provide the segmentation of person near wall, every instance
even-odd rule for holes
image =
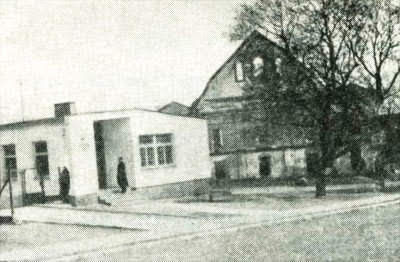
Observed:
[[[68,198],[70,187],[70,175],[68,170],[67,167],[64,166],[62,172],[61,172],[59,177],[60,191],[60,196],[64,203],[66,203],[68,202]]]
[[[119,157],[119,160],[117,174],[117,181],[119,186],[120,186],[122,194],[123,193],[125,193],[128,186],[128,182],[127,180],[125,164],[122,157]]]

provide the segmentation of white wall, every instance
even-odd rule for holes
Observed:
[[[148,112],[135,112],[135,115],[131,122],[133,135],[132,137],[134,157],[134,162],[136,182],[136,187],[142,187],[158,185],[207,178],[211,178],[211,163],[209,155],[207,123],[205,120],[173,116]],[[168,167],[151,168],[141,167],[139,149],[139,136],[149,134],[163,134],[168,133],[173,134],[174,154],[175,165]]]
[[[94,194],[98,192],[98,180],[95,148],[94,131],[93,121],[89,117],[74,116],[66,117],[67,143],[68,155],[71,168],[71,184],[70,195],[75,196],[82,196]]]
[[[119,151],[125,157],[130,186],[144,187],[211,177],[211,169],[208,144],[207,124],[205,120],[182,117],[159,113],[139,110],[132,111],[108,112],[76,115],[67,117],[68,143],[72,171],[71,182],[71,194],[76,196],[96,193],[98,189],[98,180],[94,136],[93,121],[112,120],[109,126],[105,128],[108,135],[114,139],[126,135],[129,129],[131,133],[131,138],[126,138],[124,142],[131,140],[132,150],[128,147],[123,149],[111,148],[109,159],[115,159],[114,152]],[[168,133],[173,133],[175,165],[167,167],[153,168],[142,168],[140,163],[139,142],[139,136],[147,134],[163,134]],[[109,171],[112,176],[116,175],[116,164],[111,162]],[[111,127],[113,120],[121,124],[122,130],[118,131],[116,126]],[[130,129],[125,125],[130,122]],[[114,119],[128,119],[128,120],[116,120]]]
[[[104,123],[107,171],[115,186],[117,157],[122,155],[125,159],[130,186],[142,187],[187,181],[195,179],[209,178],[211,174],[211,167],[208,144],[207,124],[205,120],[188,118],[152,112],[135,110],[137,111],[98,113],[67,116],[64,123],[60,120],[56,122],[41,122],[23,126],[0,127],[0,145],[15,144],[16,149],[18,169],[28,169],[26,174],[28,178],[34,176],[35,158],[33,141],[47,141],[48,148],[50,178],[46,183],[46,191],[48,195],[55,195],[59,194],[58,167],[68,166],[71,176],[71,185],[70,196],[81,196],[98,193],[98,179],[93,122],[103,120],[112,120]],[[169,167],[151,168],[142,168],[140,164],[139,141],[139,136],[147,134],[162,134],[172,132],[174,149],[174,165]],[[28,192],[40,192],[39,181],[31,179],[28,183]],[[0,151],[0,173],[4,168],[4,158]]]
[[[16,144],[16,150],[17,166],[18,170],[27,169],[26,173],[27,182],[26,184],[28,193],[40,192],[39,180],[35,179],[36,171],[31,168],[35,168],[35,153],[34,142],[41,141],[47,141],[49,164],[49,180],[45,180],[45,189],[47,195],[56,195],[59,193],[58,168],[69,164],[65,160],[64,148],[65,144],[65,130],[62,122],[58,123],[43,123],[19,125],[18,126],[2,127],[0,130],[0,142],[1,146],[0,151],[0,177],[4,177],[6,175],[4,158],[3,145],[12,144]],[[19,177],[13,189],[17,192],[19,192],[21,188],[21,178]]]

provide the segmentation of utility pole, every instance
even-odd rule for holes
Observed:
[[[24,102],[22,90],[22,82],[23,81],[19,80],[19,85],[20,101],[20,106],[21,110],[22,122],[26,121],[25,120],[24,117]]]

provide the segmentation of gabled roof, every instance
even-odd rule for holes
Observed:
[[[219,74],[226,65],[234,59],[237,54],[238,53],[250,42],[254,40],[255,38],[260,37],[274,46],[280,49],[282,49],[278,44],[269,39],[263,34],[260,32],[256,30],[254,30],[245,38],[239,46],[233,53],[217,70],[211,77],[208,81],[205,88],[201,94],[192,104],[190,108],[193,113],[194,108],[198,105],[198,104],[203,96],[205,95],[209,88],[211,81],[213,81],[215,77]]]
[[[163,106],[159,109],[158,108],[158,112],[168,114],[184,116],[189,115],[190,111],[190,107],[187,106],[181,103],[174,101],[171,102]]]
[[[159,112],[161,112],[167,108],[171,106],[175,105],[180,107],[189,109],[189,106],[187,106],[181,103],[175,101],[171,101],[171,102],[165,105],[158,109]]]

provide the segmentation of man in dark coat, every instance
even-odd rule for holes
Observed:
[[[67,203],[68,201],[68,196],[70,188],[70,177],[68,169],[64,166],[64,167],[59,177],[60,191],[60,195],[64,203]]]
[[[128,187],[128,183],[126,173],[125,165],[122,157],[119,157],[118,169],[117,176],[117,181],[119,186],[120,186],[122,194],[126,192],[126,188]]]

